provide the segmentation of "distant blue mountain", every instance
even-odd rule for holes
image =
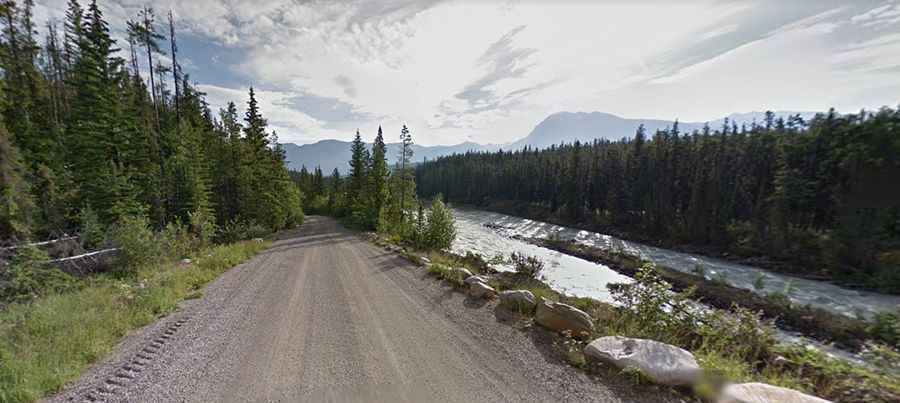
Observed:
[[[588,142],[598,139],[616,140],[633,136],[638,126],[643,124],[648,135],[652,135],[656,130],[668,128],[674,124],[673,120],[623,118],[612,114],[600,112],[559,112],[549,116],[537,125],[526,137],[511,143],[500,145],[486,145],[470,142],[447,146],[429,146],[413,145],[414,161],[419,163],[424,159],[431,160],[441,156],[476,151],[516,150],[528,146],[535,148],[544,148],[563,143],[571,143],[577,140]],[[315,143],[300,145],[289,143],[283,144],[290,168],[299,170],[304,165],[310,170],[319,165],[327,176],[335,167],[344,174],[349,170],[350,142],[337,140],[323,140]],[[714,129],[721,127],[725,119],[740,125],[764,121],[765,112],[751,112],[747,113],[737,113],[709,122],[679,122],[679,129],[683,133],[701,129],[707,124]],[[400,143],[389,143],[387,157],[391,165],[396,161]],[[774,114],[781,117],[798,114],[805,119],[811,118],[816,112],[779,111]]]
[[[349,171],[349,162],[351,155],[351,142],[328,139],[309,144],[299,145],[291,143],[282,144],[285,150],[289,168],[298,170],[305,166],[311,171],[318,165],[327,176],[336,168],[343,174]],[[431,146],[413,145],[413,162],[420,162],[435,159],[440,156],[471,151],[495,151],[501,147],[494,145],[483,145],[471,142],[466,142],[461,144],[446,146]],[[400,147],[400,143],[387,143],[387,160],[392,165],[396,162]],[[367,144],[370,150],[372,145]]]
[[[646,119],[632,119],[601,112],[560,112],[549,116],[537,125],[529,135],[504,147],[511,149],[518,149],[528,146],[535,148],[544,148],[562,143],[571,143],[577,140],[589,142],[598,139],[618,140],[624,138],[634,136],[637,128],[643,124],[649,137],[656,131],[672,127],[675,121],[670,120]],[[751,124],[753,121],[764,122],[765,112],[749,112],[751,113],[732,114],[727,117],[708,122],[679,122],[679,130],[683,133],[701,129],[707,124],[714,129],[721,127],[726,118],[731,122]],[[804,118],[810,118],[816,113],[812,112],[801,112],[783,111],[775,112],[776,116],[785,117],[799,113]]]

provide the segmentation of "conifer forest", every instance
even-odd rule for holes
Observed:
[[[686,245],[708,247],[740,256],[763,256],[797,264],[796,272],[868,286],[890,292],[900,292],[900,118],[898,109],[886,108],[852,114],[823,113],[806,122],[797,115],[785,120],[770,113],[765,121],[739,127],[735,123],[683,134],[676,126],[649,134],[639,127],[634,137],[617,141],[563,144],[542,150],[529,148],[448,156],[420,164],[415,175],[422,195],[442,194],[450,201],[486,206],[503,206],[503,211],[551,217],[560,222],[617,233],[665,245]]]
[[[0,138],[0,241],[11,243],[31,239],[47,239],[77,233],[88,221],[103,226],[114,225],[125,217],[143,217],[156,229],[174,221],[194,226],[211,224],[221,227],[247,225],[278,229],[302,222],[298,188],[292,183],[275,133],[269,130],[252,88],[245,99],[214,112],[178,63],[177,31],[171,14],[159,14],[147,6],[127,22],[127,44],[112,40],[109,26],[96,0],[83,7],[77,0],[69,1],[65,21],[36,27],[32,16],[33,0],[19,2],[5,1],[0,5],[2,32],[0,63],[3,69]]]

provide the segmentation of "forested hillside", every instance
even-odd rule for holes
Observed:
[[[301,221],[299,189],[291,182],[275,134],[269,132],[251,87],[243,119],[235,103],[214,113],[180,66],[175,27],[171,12],[166,22],[147,7],[126,24],[127,43],[116,42],[96,0],[83,9],[77,0],[69,0],[65,21],[35,27],[32,1],[4,1],[0,6],[2,90],[0,137],[0,244],[76,233],[90,221],[106,227],[126,217],[145,217],[158,229],[175,220],[193,226],[216,224],[220,227],[263,226],[272,231]]]
[[[900,110],[885,108],[880,111],[846,115],[821,114],[807,122],[797,116],[784,120],[770,114],[763,124],[740,127],[727,123],[721,128],[682,133],[677,126],[647,134],[640,126],[634,139],[571,144],[540,150],[529,149],[448,156],[419,166],[416,173],[420,195],[444,194],[448,200],[497,207],[514,213],[549,217],[559,222],[613,232],[668,245],[698,245],[742,256],[768,257],[793,263],[794,270],[900,293],[900,196]]]

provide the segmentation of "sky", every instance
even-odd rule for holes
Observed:
[[[626,117],[710,121],[732,113],[768,110],[822,111],[832,107],[844,113],[900,103],[900,0],[693,0],[535,1],[445,0],[325,1],[291,0],[199,0],[181,1],[99,0],[121,47],[125,24],[145,4],[153,7],[162,23],[170,9],[176,21],[180,63],[216,110],[232,101],[244,107],[249,85],[257,90],[262,111],[282,142],[309,143],[328,138],[351,140],[357,128],[370,141],[381,124],[388,142],[397,141],[403,124],[410,128],[415,142],[424,145],[453,144],[469,141],[501,144],[520,139],[549,114],[564,111],[601,111]],[[41,21],[62,20],[66,0],[38,0],[35,15]]]

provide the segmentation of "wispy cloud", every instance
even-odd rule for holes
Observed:
[[[556,2],[444,0],[266,0],[159,0],[152,2],[161,20],[170,8],[175,14],[183,65],[217,107],[232,99],[243,104],[249,84],[260,90],[264,111],[283,140],[303,142],[332,137],[350,139],[357,126],[369,137],[382,124],[388,134],[397,132],[403,123],[413,127],[419,144],[447,144],[467,140],[500,143],[521,137],[547,115],[560,111],[603,111],[632,117],[709,120],[734,112],[765,109],[812,110],[834,106],[854,110],[898,101],[887,89],[900,86],[900,0],[861,0],[851,1],[697,0],[686,2]],[[133,18],[146,1],[112,0],[101,2],[116,37],[121,38],[125,19]],[[37,21],[63,18],[66,0],[37,0]]]

